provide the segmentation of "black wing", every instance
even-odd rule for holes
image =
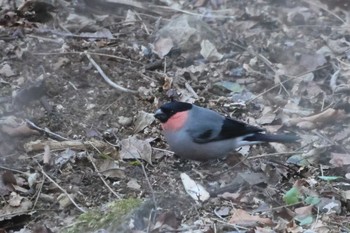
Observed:
[[[229,139],[246,135],[263,131],[263,129],[253,126],[247,124],[243,122],[232,119],[226,117],[223,122],[220,132],[216,132],[216,131],[212,129],[208,129],[201,133],[196,135],[192,134],[193,141],[199,143],[205,143],[209,142],[214,141]]]

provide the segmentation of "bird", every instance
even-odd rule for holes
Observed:
[[[192,104],[184,102],[173,101],[164,104],[154,112],[154,117],[160,121],[163,134],[172,151],[181,158],[193,160],[205,161],[215,159],[224,159],[229,153],[235,149],[246,145],[250,145],[268,142],[289,143],[295,142],[299,139],[298,136],[291,134],[269,134],[263,129],[232,118],[226,117],[215,111]]]

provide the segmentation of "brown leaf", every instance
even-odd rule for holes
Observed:
[[[153,230],[159,229],[161,231],[165,229],[171,230],[175,230],[179,228],[180,223],[176,217],[175,213],[173,212],[164,212],[159,215],[155,224]]]
[[[241,209],[236,209],[231,217],[229,221],[229,223],[238,225],[245,226],[249,227],[256,226],[259,224],[273,225],[271,219],[267,218],[265,218],[255,215],[251,215],[245,211]]]
[[[349,165],[350,163],[350,156],[349,154],[345,154],[337,153],[332,152],[331,155],[331,160],[329,162],[336,167],[341,167],[345,165]]]
[[[120,155],[121,159],[142,159],[149,163],[150,164],[152,164],[151,156],[152,154],[152,149],[150,145],[150,143],[145,140],[141,140],[136,138],[136,136],[133,136],[126,139],[123,139],[120,143],[122,148],[120,152]]]

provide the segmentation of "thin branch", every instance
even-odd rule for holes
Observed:
[[[88,154],[88,158],[91,163],[93,166],[96,172],[102,181],[105,185],[110,191],[113,195],[115,195],[118,199],[122,199],[121,196],[116,193],[108,184],[105,180],[100,172],[97,167],[95,163],[94,163],[92,158],[90,154]]]
[[[87,211],[85,210],[76,203],[72,197],[68,194],[66,190],[65,190],[57,183],[47,174],[46,173],[41,165],[35,160],[34,160],[40,168],[43,175],[47,178],[57,187],[64,193],[77,209],[84,213]]]
[[[48,137],[58,141],[68,141],[69,139],[62,136],[58,134],[54,133],[51,131],[50,130],[41,128],[36,125],[32,122],[29,120],[27,119],[25,120],[27,124],[29,127],[30,128],[38,131],[48,136]]]
[[[128,93],[136,94],[138,93],[137,91],[125,88],[115,83],[111,80],[108,77],[101,68],[93,59],[90,54],[86,51],[84,53],[89,60],[99,73],[107,83],[116,89],[120,91]]]

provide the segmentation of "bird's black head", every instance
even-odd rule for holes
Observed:
[[[155,117],[156,118],[163,123],[167,122],[167,120],[177,113],[189,110],[192,108],[192,104],[187,103],[183,102],[177,102],[173,101],[175,102],[170,102],[163,105],[156,111],[154,115]]]

